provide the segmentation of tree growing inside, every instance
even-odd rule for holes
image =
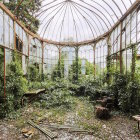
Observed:
[[[5,1],[4,3],[14,15],[16,15],[17,18],[21,21],[22,21],[25,26],[31,31],[35,33],[36,33],[39,27],[39,23],[40,24],[38,19],[35,17],[35,13],[38,12],[41,6],[41,0],[25,0],[21,3],[17,9],[16,8],[20,2],[22,0],[9,0],[9,2],[7,2]]]

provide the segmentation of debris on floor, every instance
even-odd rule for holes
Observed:
[[[40,127],[40,126],[36,124],[32,121],[28,121],[28,122],[32,127],[36,128],[46,135],[48,137],[52,139],[56,138],[57,136],[57,134],[52,132],[50,132],[52,131],[47,128],[45,128],[45,129]]]
[[[54,138],[54,140],[122,140],[120,139],[127,140],[139,140],[139,138],[140,132],[138,132],[137,125],[135,121],[116,112],[111,112],[115,114],[108,120],[101,120],[96,118],[95,115],[95,111],[94,113],[95,106],[89,103],[86,99],[82,99],[78,98],[79,99],[76,99],[77,104],[75,108],[72,110],[65,110],[62,106],[61,108],[45,109],[34,107],[33,105],[23,108],[22,112],[23,114],[19,118],[12,120],[6,120],[0,121],[0,140],[48,140],[52,138]],[[26,120],[33,120],[28,123],[27,123]],[[57,137],[55,137],[56,135],[57,133]]]
[[[21,131],[25,138],[32,137],[35,133],[35,129],[32,128],[32,129],[23,128]]]

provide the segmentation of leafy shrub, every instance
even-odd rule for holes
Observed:
[[[62,55],[61,60],[59,60],[54,69],[52,73],[51,72],[51,77],[54,82],[57,78],[64,78],[64,57],[63,59],[64,55],[63,57]]]
[[[40,95],[40,102],[42,106],[47,108],[56,107],[63,106],[67,108],[71,108],[71,106],[73,103],[73,99],[71,95],[71,92],[69,90],[65,89],[57,89],[51,92],[46,92],[46,94],[44,94]]]
[[[35,90],[43,88],[42,87],[42,83],[40,82],[29,82],[28,86],[28,90]]]
[[[0,48],[0,95],[4,95],[4,49]]]
[[[9,68],[9,72],[7,77],[6,80],[6,86],[7,96],[9,95],[10,97],[11,93],[14,97],[14,101],[13,99],[15,109],[18,109],[20,106],[20,101],[22,100],[20,100],[23,95],[27,90],[27,81],[24,77],[23,71],[21,66],[20,61],[19,63],[16,59],[15,61],[11,62],[8,67]]]
[[[78,80],[79,77],[76,77],[81,74],[81,69],[82,63],[81,65],[81,60],[79,57],[78,60],[74,60],[72,65],[70,66],[69,71],[69,80],[74,83]],[[77,63],[77,61],[78,61],[78,62]]]
[[[24,77],[20,62],[16,60],[12,62],[7,66],[8,72],[8,76],[6,78],[6,98],[4,95],[0,97],[2,99],[0,105],[0,116],[3,117],[7,116],[10,112],[20,108],[21,104],[21,98],[26,90],[27,90],[27,81]]]
[[[0,93],[3,94],[5,93],[3,93],[4,91],[4,65],[1,65],[0,63]]]
[[[55,90],[60,89],[64,90],[62,89],[66,89],[70,91],[73,96],[77,91],[79,87],[79,86],[72,83],[68,80],[66,79],[56,79],[55,83],[54,81],[50,81],[44,82],[42,83],[42,87],[47,88],[45,89],[49,92],[53,92]]]
[[[36,82],[38,81],[33,82],[29,82],[28,85],[28,90],[36,90],[44,88],[49,91],[52,91],[56,89],[54,88],[58,88],[56,87],[60,85],[56,82],[49,80],[44,81],[46,82]]]
[[[77,86],[69,82],[68,80],[64,79],[59,79],[58,81],[58,78],[56,82],[52,81],[44,82],[40,83],[41,87],[46,89],[46,93],[45,94],[41,94],[37,100],[36,100],[35,104],[39,107],[39,106],[44,108],[45,106],[46,108],[57,107],[62,106],[67,108],[71,108],[74,102],[73,101],[73,97],[71,96],[75,95],[75,91],[78,89]],[[33,83],[33,85],[32,88],[34,85]],[[37,84],[38,86],[38,83]]]
[[[124,112],[129,112],[133,113],[137,111],[139,111],[140,103],[139,105],[140,99],[139,101],[140,96],[139,89],[140,89],[139,84],[135,81],[129,81],[131,82],[127,83],[127,87],[123,90],[120,90],[119,93],[118,102],[119,100],[119,105],[120,109]]]
[[[140,91],[139,93],[140,86],[138,80],[136,78],[132,79],[131,77],[131,73],[126,75],[118,73],[115,73],[113,82],[111,86],[110,85],[110,90],[113,95],[114,95],[115,107],[119,108],[120,109],[124,112],[129,112],[134,113],[134,112],[139,110],[140,105],[139,101],[140,103],[139,97],[140,99]]]
[[[127,88],[129,95],[128,93],[129,101],[128,101],[130,105],[129,111],[131,112],[138,111],[139,111],[140,103],[140,85],[136,78],[128,84],[128,90]]]
[[[113,81],[111,86],[108,87],[110,88],[112,95],[113,93],[114,99],[114,104],[117,109],[119,106],[119,97],[122,93],[123,95],[125,90],[126,91],[127,77],[125,75],[121,74],[118,72],[116,72],[113,77],[114,77]]]
[[[42,79],[40,78],[41,76],[39,73],[39,68],[38,70],[37,66],[33,65],[30,65],[28,68],[28,80],[32,82],[39,81]]]
[[[89,77],[82,81],[79,85],[79,90],[77,94],[81,96],[89,96],[91,100],[96,100],[100,98],[108,93],[108,90],[104,89],[103,88],[100,83],[100,78],[94,79],[96,78],[89,76],[91,77]]]
[[[86,59],[86,63],[85,67],[86,71],[86,75],[94,75],[94,67],[92,63],[91,63],[87,60]]]
[[[14,96],[12,94],[10,94],[8,95],[6,96],[8,97],[4,97],[4,95],[0,97],[1,98],[0,107],[0,119],[6,117],[7,117],[10,112],[14,111],[14,105],[13,100],[14,102]]]

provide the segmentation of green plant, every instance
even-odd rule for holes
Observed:
[[[28,86],[28,90],[37,90],[42,88],[42,83],[40,82],[29,82]]]
[[[9,69],[8,76],[6,78],[6,85],[7,97],[9,93],[11,96],[11,93],[14,97],[13,104],[14,102],[14,108],[17,109],[21,106],[20,105],[21,98],[27,89],[27,81],[24,77],[23,71],[20,63],[16,58],[16,54],[15,56],[15,60],[9,64],[7,68]]]
[[[59,107],[63,107],[69,109],[71,108],[74,102],[73,100],[73,96],[77,91],[79,87],[78,85],[73,84],[66,79],[57,79],[55,82],[50,80],[46,82],[38,83],[40,82],[34,82],[30,83],[29,87],[30,90],[38,88],[44,88],[46,89],[46,93],[45,94],[41,94],[37,99],[35,103],[38,107],[47,108]]]
[[[86,96],[90,98],[90,100],[94,100],[94,101],[98,99],[107,94],[108,94],[108,90],[106,90],[103,86],[102,84],[101,86],[100,77],[98,78],[94,78],[93,76],[89,76],[91,77],[85,78],[82,80],[81,81],[78,85],[79,85],[79,89],[77,93],[77,95],[84,96]]]
[[[118,72],[114,74],[114,79],[112,85],[110,87],[111,92],[110,90],[110,92],[114,95],[114,99],[115,107],[119,108],[121,111],[129,113],[128,112],[134,113],[135,111],[139,111],[140,103],[139,96],[140,98],[140,91],[139,93],[140,86],[139,82],[136,77],[132,78],[132,74],[127,72],[127,75],[123,74],[121,74]]]
[[[0,92],[1,94],[0,95],[4,95],[4,49],[1,49],[0,47]]]
[[[39,102],[40,102],[42,107],[50,108],[63,106],[64,107],[69,109],[73,106],[70,106],[74,103],[73,101],[73,97],[72,99],[71,92],[69,90],[65,89],[58,89],[60,88],[56,89],[52,91],[48,92],[47,90],[46,94],[41,95],[39,98]]]
[[[78,123],[86,130],[87,130],[94,133],[96,132],[97,133],[101,128],[102,127],[98,124],[94,125],[96,124],[90,124],[83,122]]]
[[[140,84],[138,80],[134,77],[133,80],[128,83],[127,91],[128,95],[128,100],[129,110],[127,111],[132,112],[139,112],[140,102],[140,91],[139,93],[140,89]]]
[[[29,65],[28,68],[28,80],[32,82],[40,81],[41,80],[40,77],[39,70],[36,65],[37,64],[31,64],[33,65]]]
[[[80,78],[78,77],[77,76],[81,74],[81,60],[82,59],[78,58],[78,62],[77,64],[77,60],[74,60],[72,65],[70,66],[69,71],[69,80],[74,83]],[[77,80],[77,78],[78,78],[78,79]]]
[[[86,75],[93,75],[94,73],[94,68],[93,64],[92,64],[87,60],[86,59],[86,63],[85,67],[86,71]]]
[[[117,73],[114,73],[112,84],[108,87],[110,88],[112,95],[113,93],[114,99],[114,104],[116,108],[118,108],[120,103],[119,98],[120,96],[120,100],[121,99],[120,95],[123,94],[125,94],[127,83],[127,79],[126,75],[122,74],[118,73],[120,72],[115,72]]]
[[[29,2],[29,0],[25,0],[21,3],[15,13],[15,10],[17,6],[20,1],[18,0],[10,0],[7,2],[8,1],[4,1],[4,3],[9,9],[11,11],[18,17],[20,21],[22,21],[27,28],[33,32],[37,32],[38,28],[39,28],[39,24],[40,24],[38,19],[37,18],[33,16],[33,13],[37,12],[40,8],[41,6],[41,2],[40,0]]]
[[[64,78],[64,59],[65,58],[61,57],[61,60],[59,60],[53,71],[51,75],[52,80],[54,81],[58,78]]]
[[[111,64],[108,70],[110,74],[110,77],[112,74],[112,79],[109,83],[110,92],[114,95],[115,107],[119,108],[121,111],[126,112],[130,112],[132,113],[136,111],[139,111],[140,103],[139,99],[140,95],[139,88],[140,90],[140,80],[138,75],[139,71],[139,68],[136,67],[137,53],[137,44],[130,44],[127,49],[131,49],[132,51],[132,57],[131,72],[128,72],[127,70],[127,74],[124,74],[122,70],[120,74],[120,71],[118,70],[112,71],[113,66],[112,68]]]
[[[27,81],[24,77],[22,69],[20,62],[16,59],[16,54],[14,54],[14,61],[11,62],[7,67],[8,71],[8,75],[6,77],[6,96],[3,95],[1,98],[0,107],[0,111],[1,115],[0,116],[3,117],[7,116],[9,113],[15,110],[20,108],[21,104],[21,99],[24,93],[27,89]]]

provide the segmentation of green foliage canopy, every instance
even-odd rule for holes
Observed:
[[[40,24],[38,19],[34,16],[35,12],[37,12],[40,8],[41,4],[41,0],[32,0],[31,2],[28,0],[24,0],[19,7],[16,12],[17,13],[14,13],[15,9],[20,2],[22,0],[9,0],[9,2],[5,2],[5,4],[9,9],[11,11],[17,16],[20,21],[22,21],[25,26],[30,30],[35,33],[36,33],[39,27],[39,23]]]

